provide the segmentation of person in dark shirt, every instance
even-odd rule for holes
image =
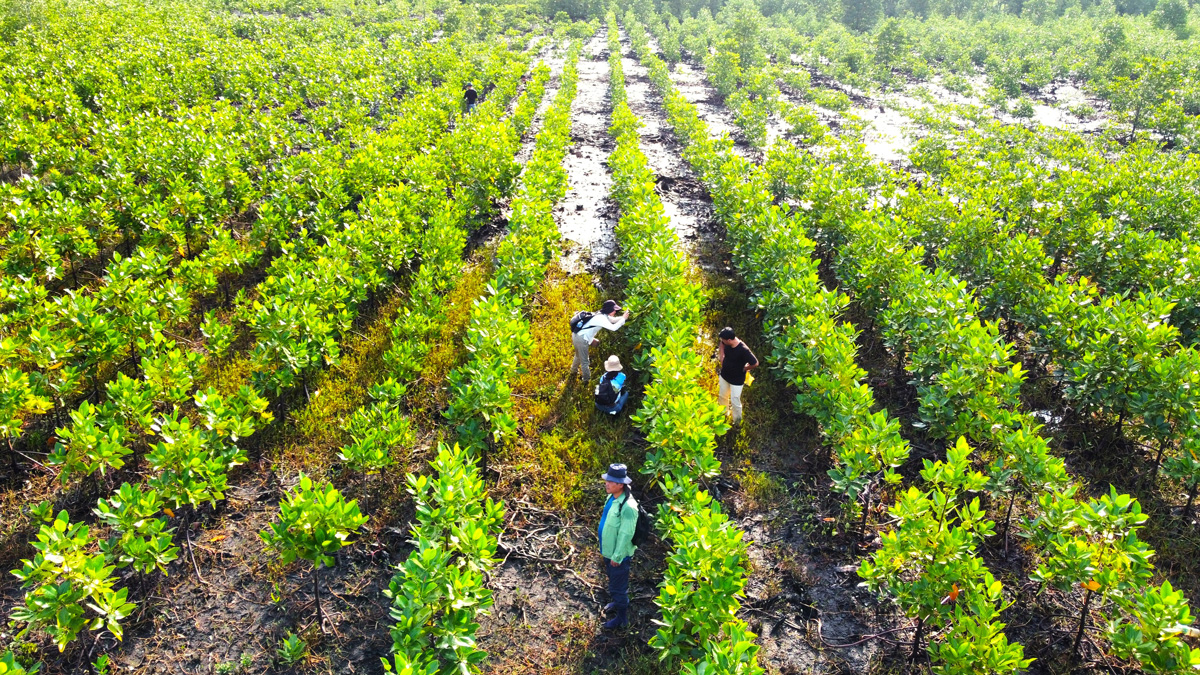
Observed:
[[[473,111],[478,98],[478,94],[474,88],[472,83],[467,83],[464,95],[464,101],[466,105],[467,112]]]
[[[742,414],[741,393],[746,381],[747,372],[759,366],[759,361],[746,345],[736,335],[732,328],[726,327],[720,331],[717,357],[721,364],[720,368],[718,400],[721,405],[731,410],[733,423],[741,422]]]

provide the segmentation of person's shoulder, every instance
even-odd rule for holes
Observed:
[[[636,497],[630,494],[625,504],[627,506],[632,508],[636,510],[639,502]]]

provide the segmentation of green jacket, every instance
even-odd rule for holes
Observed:
[[[628,501],[621,505],[625,498],[623,494],[617,497],[609,496],[608,501],[616,501],[611,506],[605,520],[601,536],[601,553],[604,558],[611,560],[622,561],[626,558],[633,555],[636,549],[632,542],[638,517],[638,503],[632,495],[628,496]]]

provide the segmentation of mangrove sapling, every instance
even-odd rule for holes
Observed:
[[[324,619],[320,599],[320,569],[334,564],[336,552],[351,543],[347,538],[369,520],[360,513],[356,500],[346,501],[340,492],[327,482],[316,485],[302,473],[298,484],[280,505],[280,520],[259,534],[269,547],[278,551],[284,564],[300,558],[309,561],[314,565],[313,588],[318,622],[324,632]]]
[[[1102,600],[1119,600],[1137,591],[1152,575],[1150,559],[1154,552],[1138,539],[1136,532],[1147,519],[1137,500],[1110,487],[1110,494],[1084,503],[1075,500],[1076,485],[1059,492],[1041,494],[1038,499],[1038,516],[1026,523],[1025,533],[1044,553],[1044,559],[1031,576],[1032,580],[1050,585],[1065,592],[1081,587],[1085,594],[1074,638],[1071,657],[1077,657],[1093,596],[1098,594]]]
[[[355,470],[370,475],[379,473],[395,463],[394,449],[410,446],[415,439],[409,419],[402,413],[400,405],[407,388],[390,377],[385,383],[369,388],[373,403],[357,410],[344,428],[351,436],[351,442],[342,448],[339,457]]]
[[[994,532],[994,523],[987,519],[977,496],[960,506],[960,496],[983,489],[988,481],[982,473],[971,470],[970,448],[962,437],[947,452],[947,460],[934,463],[927,460],[920,476],[932,486],[925,492],[914,486],[899,495],[889,513],[898,521],[895,529],[882,535],[882,545],[869,560],[863,562],[858,572],[869,589],[890,594],[905,613],[918,621],[909,661],[915,663],[928,631],[962,624],[968,615],[980,630],[953,633],[961,643],[929,647],[935,659],[971,652],[983,661],[1005,662],[1007,672],[1019,669],[1023,659],[1023,648],[997,639],[999,632],[991,610],[1002,602],[1001,587],[974,552],[976,543]]]
[[[52,403],[44,397],[39,395],[31,385],[27,374],[18,368],[6,367],[0,373],[0,435],[3,435],[7,444],[10,464],[14,476],[19,472],[13,440],[19,437],[29,416],[46,412],[52,408]]]
[[[1182,592],[1176,591],[1168,581],[1157,587],[1152,586],[1130,597],[1119,598],[1117,602],[1128,616],[1111,621],[1105,630],[1112,643],[1114,653],[1121,658],[1136,657],[1147,673],[1177,673],[1200,668],[1200,649],[1193,648],[1182,640],[1182,636],[1197,637],[1200,632],[1191,627],[1192,619],[1187,601]]]
[[[134,569],[147,574],[156,569],[166,574],[166,565],[178,558],[178,548],[172,544],[173,530],[165,529],[166,521],[157,517],[163,506],[161,499],[155,490],[125,483],[109,499],[100,499],[94,512],[99,520],[113,529],[113,533],[107,541],[102,541],[100,547],[110,561],[120,568],[132,565]]]
[[[114,419],[108,406],[98,407],[84,401],[77,410],[70,413],[71,425],[55,430],[59,439],[47,459],[47,464],[61,466],[60,480],[64,485],[76,474],[89,479],[98,471],[105,476],[108,468],[119,469],[126,465],[123,458],[133,453],[125,445],[127,434],[124,427]]]
[[[413,446],[415,436],[408,418],[402,411],[401,404],[407,388],[393,378],[388,378],[385,382],[371,387],[369,392],[374,402],[357,410],[346,424],[344,429],[351,435],[351,442],[343,447],[339,456],[349,467],[364,474],[364,488],[361,510],[368,511],[367,496],[373,483],[373,476],[379,476],[396,462],[395,450]]]
[[[304,640],[293,633],[289,632],[285,640],[281,642],[276,653],[281,662],[285,665],[291,666],[304,659],[307,649],[307,645]]]
[[[33,515],[43,521],[36,540],[32,545],[37,553],[32,559],[22,560],[22,568],[12,571],[27,591],[23,605],[14,608],[11,619],[26,626],[15,636],[19,639],[34,629],[44,630],[61,651],[84,630],[109,630],[119,641],[123,634],[120,623],[136,607],[127,600],[128,588],[115,589],[114,567],[108,564],[104,553],[89,553],[96,545],[89,527],[81,523],[72,524],[66,511],[60,511],[55,517],[48,502],[44,502],[33,510]]]
[[[400,566],[384,594],[392,601],[393,664],[384,663],[387,673],[436,672],[438,660],[450,666],[446,672],[472,672],[487,654],[476,646],[477,614],[486,613],[493,605],[492,593],[484,584],[485,574],[495,565],[499,531],[504,521],[504,507],[488,498],[474,455],[458,446],[439,445],[437,457],[431,463],[435,475],[408,474],[406,479],[416,510],[411,539],[417,547]]]
[[[1048,442],[1037,433],[1039,426],[1022,417],[1023,428],[1003,434],[1000,443],[1000,454],[988,469],[988,491],[996,499],[1008,499],[1001,537],[1006,557],[1008,552],[1008,542],[1012,516],[1016,500],[1022,495],[1036,496],[1043,493],[1066,488],[1068,477],[1062,459],[1051,455]]]
[[[1192,516],[1192,509],[1200,483],[1200,453],[1200,440],[1189,439],[1181,453],[1177,456],[1168,458],[1163,464],[1162,469],[1163,474],[1170,478],[1183,481],[1187,488],[1187,500],[1180,516],[1186,524]]]

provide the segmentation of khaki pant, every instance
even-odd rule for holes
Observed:
[[[582,377],[583,382],[590,379],[589,349],[591,341],[579,333],[572,333],[572,340],[575,350],[575,355],[570,372],[570,374],[574,374],[577,369],[581,369]]]
[[[742,411],[741,396],[744,385],[732,385],[723,378],[719,376],[719,383],[718,402],[722,406],[732,410],[732,421],[736,423],[740,421],[742,417]]]

